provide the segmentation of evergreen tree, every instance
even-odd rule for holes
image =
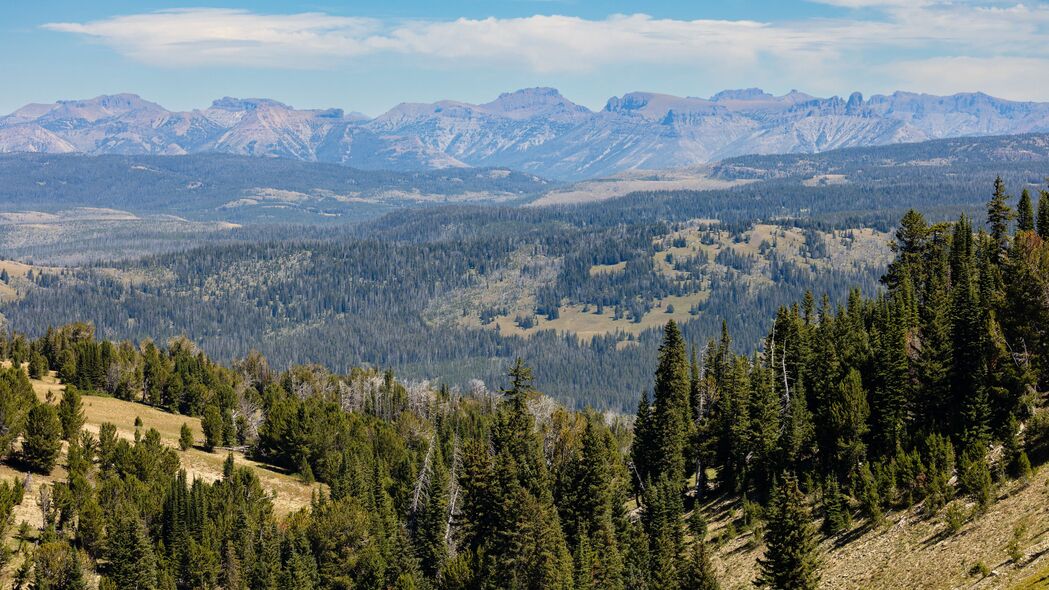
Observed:
[[[194,443],[194,437],[191,427],[184,421],[180,428],[179,446],[182,451],[185,451],[193,447]]]
[[[955,431],[957,439],[967,448],[982,448],[987,444],[989,432],[989,409],[984,384],[983,341],[985,329],[976,283],[972,231],[967,219],[963,216],[955,226],[951,247],[951,334],[953,354],[951,373],[951,395],[956,414]]]
[[[595,590],[594,571],[594,566],[595,556],[590,544],[587,532],[584,527],[580,532],[579,537],[573,557],[575,567],[574,582],[574,590]]]
[[[612,481],[612,471],[608,456],[608,446],[602,435],[602,431],[594,415],[587,415],[583,435],[582,448],[572,466],[566,496],[562,501],[561,519],[568,542],[574,545],[581,530],[598,531],[606,517],[611,513],[613,501],[611,485]]]
[[[781,590],[816,590],[819,585],[819,571],[820,561],[816,536],[811,524],[808,512],[804,506],[805,500],[793,476],[786,476],[774,490],[767,513],[768,517],[765,536],[766,546],[765,555],[758,560],[760,572],[756,582],[757,586]]]
[[[642,521],[650,543],[651,567],[651,580],[656,588],[671,587],[676,584],[680,576],[679,563],[683,548],[684,532],[682,527],[683,505],[680,485],[665,474],[657,482],[646,485]]]
[[[655,377],[654,395],[655,407],[653,416],[655,440],[654,448],[659,449],[652,472],[657,478],[665,475],[672,480],[683,484],[685,476],[685,444],[687,439],[691,413],[689,406],[690,376],[683,337],[672,319],[665,327],[663,342],[659,350],[659,362]]]
[[[1023,188],[1017,208],[1017,231],[1035,231],[1035,216],[1029,189]]]
[[[422,567],[423,573],[432,578],[441,570],[447,557],[446,535],[448,518],[448,475],[440,444],[435,444],[426,494],[426,502],[416,516],[417,523],[416,538],[416,554]]]
[[[87,590],[87,586],[80,557],[75,549],[63,541],[51,541],[43,544],[37,548],[33,557],[35,564],[33,590]]]
[[[223,443],[223,422],[221,412],[215,405],[209,405],[205,410],[201,423],[205,439],[205,448],[210,452]]]
[[[873,360],[874,364],[870,407],[872,428],[871,433],[873,454],[887,456],[895,452],[896,448],[904,444],[908,425],[908,414],[916,409],[911,386],[912,378],[907,352],[907,342],[905,328],[896,314],[890,310],[900,306],[880,305],[878,311],[878,322],[872,329]]]
[[[120,589],[152,590],[157,587],[157,567],[155,555],[144,525],[133,510],[118,514],[108,537],[105,555],[109,565],[105,575]]]
[[[651,583],[651,563],[649,541],[647,536],[641,526],[632,522],[626,525],[622,538],[625,549],[625,559],[623,573],[623,580],[625,588],[641,590],[648,590],[653,587]]]
[[[831,476],[824,487],[823,498],[823,530],[830,537],[846,531],[851,527],[851,511],[848,498],[842,491],[838,481]]]
[[[56,462],[61,449],[62,427],[54,407],[45,403],[36,404],[29,413],[26,424],[26,434],[22,448],[22,459],[31,469],[49,475]]]
[[[995,248],[993,254],[994,262],[1000,262],[1002,253],[1008,248],[1009,240],[1009,224],[1016,215],[1006,201],[1011,197],[1006,193],[1004,183],[1000,176],[995,179],[993,195],[987,205],[987,223],[990,229],[990,235]]]
[[[61,422],[62,438],[71,442],[78,435],[85,421],[85,416],[81,396],[79,390],[72,384],[68,385],[58,406],[58,415]]]
[[[27,414],[36,402],[36,398],[31,384],[25,371],[12,367],[0,368],[0,456],[6,456],[10,451],[13,443],[25,430]]]
[[[866,455],[866,447],[864,440],[868,430],[867,423],[869,412],[866,394],[862,386],[860,372],[855,369],[850,369],[845,378],[838,386],[836,395],[831,402],[830,411],[831,421],[830,426],[837,435],[835,450],[835,458],[839,468],[839,474],[844,477],[851,473],[864,462]]]
[[[863,464],[855,476],[853,486],[858,497],[863,514],[867,517],[874,526],[880,525],[883,519],[882,500],[878,486],[869,465]]]
[[[635,495],[641,491],[642,483],[651,477],[655,454],[655,436],[653,419],[647,391],[642,394],[636,413],[630,452],[630,459],[633,470],[632,479]]]
[[[779,470],[781,461],[780,437],[783,426],[782,419],[783,406],[775,386],[776,379],[774,369],[763,367],[759,362],[753,362],[750,380],[752,391],[747,412],[749,419],[749,432],[747,436],[751,455],[749,477],[760,501],[764,501],[768,498],[775,475]]]
[[[47,357],[36,351],[31,354],[28,369],[30,377],[34,379],[41,379],[47,376],[49,371]]]
[[[1041,189],[1040,194],[1037,214],[1036,229],[1039,236],[1045,240],[1049,240],[1049,191]]]
[[[958,476],[959,485],[962,492],[968,495],[976,501],[981,511],[985,511],[993,499],[993,485],[986,452],[982,452],[978,449],[970,449],[963,452],[959,461]]]
[[[684,590],[720,590],[720,585],[714,573],[712,564],[709,557],[707,545],[704,540],[700,539],[693,542],[688,561],[685,566],[680,587]]]
[[[625,567],[619,541],[616,536],[616,532],[611,515],[607,515],[600,524],[598,529],[591,534],[591,545],[595,555],[593,575],[595,588],[602,590],[624,590],[624,573]]]

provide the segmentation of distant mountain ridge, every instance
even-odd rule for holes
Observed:
[[[1008,101],[977,92],[944,96],[899,92],[887,95],[820,98],[796,91],[778,97],[756,88],[722,91],[708,99],[639,92],[611,98],[599,112],[573,103],[553,88],[531,88],[503,94],[491,102],[477,105],[463,102],[404,103],[375,118],[336,109],[300,110],[271,99],[221,98],[205,109],[175,113],[133,94],[106,95],[90,99],[28,105],[0,119],[0,152],[22,152],[148,155],[215,153],[276,157],[342,164],[361,168],[409,171],[457,167],[506,167],[553,178],[573,180],[612,175],[625,170],[681,168],[747,154],[814,153],[844,147],[882,145],[952,137],[1049,132],[1049,103]]]

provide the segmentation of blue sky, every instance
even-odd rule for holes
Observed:
[[[646,2],[573,0],[321,1],[189,2],[40,0],[6,2],[0,18],[0,112],[9,112],[26,103],[131,91],[174,110],[203,107],[219,96],[268,96],[299,107],[339,107],[375,115],[402,101],[427,102],[445,98],[483,103],[504,91],[533,86],[557,86],[569,99],[597,109],[611,96],[639,90],[705,97],[722,89],[757,86],[778,94],[795,88],[819,95],[889,92],[898,89],[938,93],[979,90],[1007,98],[1049,101],[1049,5],[1046,1],[972,0],[650,0]]]

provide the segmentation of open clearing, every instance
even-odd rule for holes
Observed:
[[[889,234],[868,228],[808,233],[799,228],[768,224],[758,224],[737,236],[718,230],[716,221],[697,219],[677,230],[655,239],[659,247],[652,255],[652,264],[656,272],[674,281],[687,281],[694,278],[688,270],[676,270],[675,264],[700,257],[704,277],[697,292],[654,300],[652,308],[637,321],[628,316],[616,319],[613,308],[598,314],[596,306],[563,301],[556,319],[533,315],[538,288],[556,283],[561,266],[561,259],[532,254],[524,247],[513,255],[509,264],[483,279],[480,284],[453,292],[429,308],[426,315],[432,323],[452,321],[464,327],[498,329],[502,334],[529,337],[543,330],[572,334],[586,342],[597,336],[620,335],[622,347],[630,345],[633,337],[648,329],[663,326],[670,318],[680,323],[694,318],[691,312],[710,297],[708,277],[730,274],[735,285],[756,289],[774,286],[773,259],[816,271],[836,270],[862,272],[868,269],[884,267],[890,260]],[[624,272],[626,261],[613,264],[592,265],[587,271],[592,278]],[[518,326],[518,317],[534,316],[529,328]],[[480,320],[484,310],[496,310],[485,324]],[[740,267],[730,269],[731,259],[744,261]],[[723,261],[718,254],[734,255]]]
[[[695,169],[665,170],[656,171],[642,170],[629,171],[609,178],[579,182],[566,188],[552,191],[529,203],[530,206],[568,205],[595,202],[621,197],[636,192],[690,190],[721,190],[753,181],[737,180],[726,180],[710,177],[706,168]]]

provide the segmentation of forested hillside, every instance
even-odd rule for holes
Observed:
[[[827,294],[834,305],[843,302],[851,286],[873,295],[888,258],[888,231],[917,194],[934,222],[979,210],[992,180],[981,166],[959,166],[943,177],[916,165],[900,177],[890,165],[877,174],[878,182],[808,186],[797,176],[729,190],[640,194],[604,203],[571,207],[521,208],[453,206],[407,211],[347,230],[288,229],[274,242],[249,229],[234,244],[214,245],[119,263],[77,268],[38,267],[31,280],[12,279],[17,296],[0,305],[10,327],[37,336],[49,326],[90,319],[102,336],[112,339],[189,336],[215,357],[227,362],[257,347],[280,369],[301,362],[320,362],[340,371],[364,364],[394,369],[407,378],[466,386],[472,378],[495,384],[505,364],[518,356],[544,369],[536,384],[567,403],[628,410],[645,384],[663,322],[678,320],[690,345],[717,335],[723,317],[745,350],[754,350],[777,308],[801,298],[806,290]],[[1037,188],[1043,185],[1012,179],[1009,186]],[[1018,176],[1027,180],[1035,174],[1024,167]]]
[[[810,294],[780,308],[756,352],[743,355],[727,329],[703,347],[691,347],[673,320],[664,326],[648,394],[641,397],[635,419],[565,409],[534,389],[533,373],[546,368],[513,362],[499,392],[403,385],[392,374],[358,369],[338,375],[314,364],[277,372],[256,352],[226,366],[213,362],[187,339],[137,344],[97,339],[90,324],[67,324],[33,340],[17,333],[0,338],[0,355],[11,363],[0,371],[0,445],[8,463],[26,471],[51,473],[62,458],[67,476],[40,493],[41,526],[21,525],[5,557],[15,587],[70,588],[99,588],[706,588],[758,586],[774,588],[856,587],[871,582],[870,572],[838,570],[834,579],[822,576],[854,544],[907,530],[940,530],[924,546],[935,546],[973,529],[1000,536],[1012,504],[1000,491],[1027,497],[1033,469],[1049,458],[1049,331],[1049,193],[1036,209],[1028,193],[1013,207],[1000,181],[985,211],[989,231],[975,230],[969,218],[930,224],[915,210],[904,215],[893,241],[895,257],[883,279],[885,291],[871,298],[854,291],[840,307]],[[205,450],[240,447],[256,459],[325,485],[307,509],[279,518],[255,471],[228,459],[222,477],[209,484],[181,473],[179,455],[152,429],[122,440],[111,425],[84,432],[81,395],[105,395],[201,419]],[[1043,520],[1013,529],[1006,547],[951,545],[973,561],[969,572],[942,571],[943,587],[988,576],[987,556],[1008,555],[995,579],[1019,581],[1045,570]],[[67,386],[60,400],[38,401],[31,383],[53,369]],[[28,501],[17,481],[0,487],[3,510]],[[759,558],[740,568],[741,554]],[[182,450],[195,442],[188,431]]]
[[[659,326],[673,318],[687,321],[688,339],[700,342],[719,329],[721,318],[731,318],[733,331],[755,343],[777,307],[819,285],[838,301],[852,285],[873,292],[886,259],[885,239],[863,231],[830,233],[764,225],[761,232],[683,225],[675,232],[665,225],[576,227],[554,224],[531,212],[508,210],[470,213],[490,217],[483,234],[413,242],[391,238],[300,241],[213,247],[152,257],[111,268],[37,268],[32,278],[13,277],[18,295],[2,308],[11,327],[34,334],[75,319],[92,321],[105,338],[161,339],[187,334],[211,354],[228,361],[257,347],[281,369],[295,363],[321,362],[341,371],[363,364],[393,368],[406,377],[464,386],[473,379],[496,383],[506,363],[517,355],[545,368],[537,384],[567,403],[630,410],[650,371]],[[454,229],[463,226],[450,213],[446,221],[430,214],[430,227]],[[621,271],[599,274],[602,265],[620,265]],[[570,324],[552,322],[562,315]]]
[[[452,169],[437,171],[399,172],[379,170],[366,171],[333,164],[312,163],[278,158],[256,158],[223,154],[172,156],[96,156],[15,153],[0,155],[0,175],[6,180],[0,188],[0,211],[27,210],[53,212],[80,207],[102,207],[127,211],[139,215],[173,214],[197,221],[223,221],[245,223],[304,223],[323,224],[373,218],[393,209],[429,202],[486,201],[492,202],[520,200],[540,192],[553,184],[541,178],[504,169]]]

